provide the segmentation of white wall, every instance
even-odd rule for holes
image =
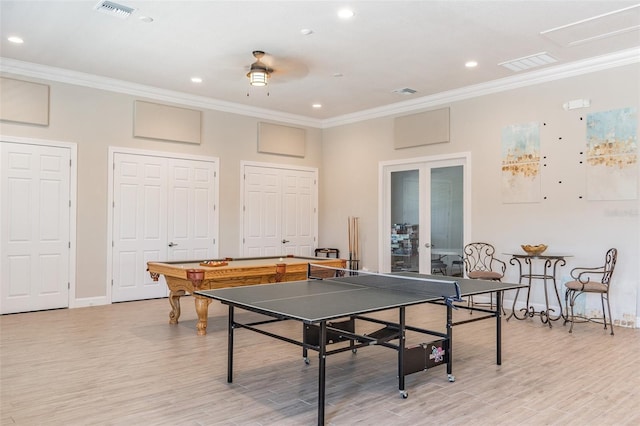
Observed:
[[[240,254],[239,240],[240,218],[240,160],[314,167],[319,167],[321,163],[321,130],[311,128],[307,130],[306,157],[299,158],[257,153],[257,119],[240,115],[208,110],[203,111],[202,143],[198,145],[174,142],[133,138],[133,110],[136,97],[66,84],[46,81],[40,81],[51,85],[50,100],[50,125],[46,127],[0,121],[0,135],[26,137],[77,143],[78,150],[77,273],[76,299],[93,298],[106,295],[107,241],[107,178],[108,148],[112,146],[220,157],[220,256],[236,256]],[[21,80],[25,77],[12,76]]]
[[[604,264],[604,251],[613,246],[620,250],[612,290],[612,308],[615,319],[634,322],[640,312],[638,294],[640,272],[639,261],[640,230],[638,201],[589,201],[577,198],[585,193],[584,174],[579,163],[579,153],[585,146],[585,118],[587,113],[627,107],[640,107],[640,65],[630,65],[619,68],[484,96],[451,104],[451,143],[393,150],[393,119],[382,118],[324,130],[321,190],[320,244],[347,250],[346,221],[348,216],[359,216],[361,227],[362,267],[377,270],[378,240],[378,162],[402,158],[419,157],[466,151],[471,152],[472,187],[472,240],[493,242],[499,253],[521,252],[520,244],[549,244],[548,253],[572,255],[558,275],[565,281],[572,267]],[[542,193],[548,198],[539,203],[519,204],[503,204],[501,198],[501,131],[504,126],[538,121],[541,125],[541,150],[548,166],[542,168]],[[561,105],[571,99],[591,99],[591,108],[565,111]],[[534,283],[534,303],[543,303],[542,283]],[[508,266],[506,280],[517,281],[516,267]],[[589,298],[587,303],[601,311],[599,299]],[[508,262],[509,256],[501,255],[502,259]]]
[[[78,143],[78,217],[77,298],[105,296],[107,234],[107,155],[109,146],[115,146],[220,157],[220,255],[235,255],[239,252],[240,186],[239,166],[241,160],[319,167],[320,225],[320,246],[339,248],[347,254],[347,216],[360,216],[361,265],[376,271],[378,254],[378,163],[382,161],[470,151],[473,178],[472,239],[493,242],[501,253],[517,250],[522,243],[548,243],[549,251],[574,255],[560,273],[565,278],[572,266],[602,263],[605,249],[615,246],[619,249],[619,259],[612,290],[614,319],[637,318],[638,304],[640,231],[637,200],[597,202],[576,198],[585,187],[577,163],[576,152],[584,146],[584,125],[578,118],[590,112],[640,105],[640,66],[636,64],[453,103],[451,107],[451,142],[399,150],[393,150],[393,117],[386,117],[323,130],[307,128],[307,156],[298,158],[257,153],[257,118],[207,110],[203,114],[203,143],[196,145],[132,138],[134,96],[59,83],[30,79],[52,85],[50,125],[46,127],[0,122],[0,134]],[[549,199],[536,204],[503,204],[500,195],[500,164],[501,130],[505,125],[530,122],[547,123],[542,132],[542,152],[549,157],[549,166],[543,170],[543,192]],[[566,100],[591,98],[591,108],[567,112],[560,107]],[[514,280],[514,267],[509,267],[507,279]]]

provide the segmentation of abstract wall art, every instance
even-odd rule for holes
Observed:
[[[593,113],[587,115],[586,126],[586,183],[588,200],[632,200],[637,198],[638,192],[637,183],[638,179],[637,148],[637,109],[633,107]]]
[[[540,156],[540,128],[538,122],[510,125],[502,128],[502,199],[504,203],[526,203],[541,202]]]

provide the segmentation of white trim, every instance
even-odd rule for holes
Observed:
[[[137,97],[156,100],[199,108],[221,111],[275,121],[318,128],[322,127],[322,122],[318,119],[235,103],[149,86],[66,69],[37,64],[4,57],[0,57],[0,72],[58,82],[96,89],[125,94]]]
[[[534,85],[632,64],[640,62],[640,48],[633,48],[610,54],[547,68],[487,82],[455,89],[423,97],[366,110],[331,118],[323,121],[323,128],[329,128],[362,121],[393,115],[406,114],[413,111],[445,105],[459,101]]]
[[[96,306],[112,304],[105,296],[100,296],[98,297],[92,297],[76,299],[75,308],[80,308]]]
[[[105,299],[107,304],[112,303],[112,289],[111,282],[113,278],[112,274],[113,270],[113,249],[112,245],[113,237],[113,210],[114,196],[113,192],[115,153],[160,157],[212,162],[216,165],[215,170],[217,178],[215,179],[216,209],[216,214],[219,215],[219,203],[220,159],[216,157],[169,152],[130,148],[109,146],[108,153],[108,184],[107,193],[108,197],[107,204],[107,248],[106,292]],[[219,218],[216,221],[218,227],[215,231],[216,239],[216,245],[219,245]]]
[[[99,76],[2,57],[0,57],[0,73],[5,73],[42,79],[126,94],[199,108],[222,111],[269,120],[304,126],[319,128],[329,128],[391,115],[405,114],[417,110],[449,104],[453,102],[581,75],[640,62],[640,46],[604,55],[573,62],[474,85],[464,87],[406,101],[322,120],[309,117],[265,109],[148,86],[128,82]]]
[[[463,221],[463,245],[470,241],[471,235],[472,188],[471,169],[471,152],[460,152],[456,153],[431,156],[416,157],[403,159],[383,161],[379,162],[378,171],[378,242],[378,267],[381,271],[385,263],[385,247],[388,247],[386,240],[387,219],[388,214],[385,205],[385,172],[390,168],[397,166],[406,166],[415,165],[418,167],[426,164],[433,166],[437,163],[441,163],[461,161],[463,162]],[[446,163],[441,166],[446,167]]]
[[[76,291],[77,277],[76,271],[77,263],[77,207],[78,203],[77,190],[77,169],[78,165],[77,156],[77,143],[62,141],[0,135],[0,140],[7,142],[56,147],[69,149],[71,162],[69,181],[70,185],[70,191],[69,195],[71,202],[70,210],[69,235],[71,246],[69,254],[69,292],[68,307],[73,308],[77,307]]]

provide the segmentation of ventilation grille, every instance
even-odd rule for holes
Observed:
[[[123,19],[128,18],[132,14],[135,9],[127,6],[122,5],[109,1],[104,0],[100,2],[94,7],[97,11],[113,16]]]
[[[401,89],[396,89],[391,92],[402,95],[411,95],[417,92],[416,90],[408,88],[399,88]]]
[[[557,59],[545,52],[542,52],[537,54],[504,62],[497,64],[512,71],[517,72],[541,66],[546,65],[557,62]]]

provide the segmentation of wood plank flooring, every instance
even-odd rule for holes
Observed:
[[[196,317],[191,298],[183,298],[181,323],[168,325],[169,302],[165,299],[123,303],[86,308],[0,316],[0,371],[1,425],[314,425],[317,420],[317,353],[311,352],[311,366],[304,365],[298,347],[244,330],[236,331],[234,383],[226,383],[226,308],[215,301],[210,306],[208,336],[195,336]],[[495,321],[483,321],[454,327],[454,383],[448,383],[444,365],[406,377],[409,399],[401,399],[397,390],[396,352],[380,347],[363,348],[356,354],[347,352],[328,357],[326,422],[332,425],[606,425],[640,425],[640,375],[638,365],[640,350],[640,331],[617,327],[613,337],[595,323],[577,324],[572,335],[559,321],[550,329],[535,319],[503,321],[503,365],[495,365]],[[421,306],[407,309],[408,323],[442,329],[444,316],[440,306]],[[300,328],[298,323],[272,325],[280,331],[286,326],[295,337]],[[454,312],[457,319],[470,314],[462,310]],[[380,315],[395,319],[395,312]],[[240,313],[244,319],[255,314]]]

